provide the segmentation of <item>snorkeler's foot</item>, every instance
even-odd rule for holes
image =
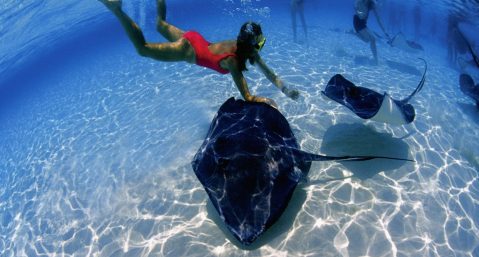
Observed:
[[[157,7],[158,19],[160,19],[164,21],[166,20],[166,7],[165,0],[157,0]]]
[[[122,5],[122,0],[98,0],[105,5],[108,9],[113,10],[121,9]]]

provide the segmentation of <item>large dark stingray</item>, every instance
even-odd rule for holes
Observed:
[[[219,215],[233,235],[242,243],[246,245],[251,243],[277,220],[286,208],[294,190],[297,184],[308,174],[312,161],[341,160],[354,160],[358,161],[379,158],[398,160],[406,160],[398,158],[363,156],[354,156],[332,157],[312,154],[301,151],[294,135],[285,117],[276,109],[264,103],[247,102],[230,97],[220,108],[212,122],[205,140],[192,161],[193,170],[205,189],[211,201]]]
[[[425,63],[425,69],[421,80],[415,90],[407,97],[401,100],[396,100],[390,97],[387,93],[381,94],[371,89],[357,86],[339,74],[337,74],[331,78],[326,87],[322,93],[331,99],[345,106],[355,113],[358,116],[364,119],[369,119],[396,125],[401,125],[411,123],[415,117],[415,111],[413,106],[408,103],[411,98],[422,89],[425,82],[425,77],[427,69],[427,63],[422,59]]]
[[[467,74],[462,74],[461,73],[459,83],[460,81],[460,88],[463,93],[473,99],[476,103],[476,107],[479,108],[479,84],[474,85],[474,82],[471,76]]]

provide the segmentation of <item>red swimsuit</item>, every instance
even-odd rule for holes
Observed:
[[[228,57],[232,56],[236,56],[235,54],[231,53],[215,54],[211,53],[208,47],[211,43],[205,40],[198,32],[194,31],[188,31],[183,34],[183,38],[187,39],[190,43],[194,49],[196,57],[196,64],[200,66],[206,67],[214,70],[222,74],[226,74],[230,72],[220,66],[220,61]]]

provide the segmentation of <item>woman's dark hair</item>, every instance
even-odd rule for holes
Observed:
[[[237,38],[237,49],[235,53],[238,58],[239,62],[239,67],[241,71],[247,70],[246,65],[246,60],[249,60],[250,64],[254,64],[255,58],[253,54],[255,49],[257,46],[258,42],[256,41],[258,36],[263,34],[260,25],[254,22],[247,22],[242,25],[239,34]]]

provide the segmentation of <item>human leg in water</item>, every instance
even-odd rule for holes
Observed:
[[[185,61],[193,63],[195,59],[194,55],[194,51],[186,39],[181,37],[183,32],[177,28],[168,24],[163,24],[167,22],[162,21],[162,28],[165,27],[164,32],[166,34],[161,33],[171,42],[165,43],[147,43],[144,36],[139,26],[122,10],[122,0],[98,0],[102,3],[116,16],[139,54],[139,55],[161,61]],[[164,8],[164,1],[160,1],[162,5]]]
[[[370,44],[370,47],[373,55],[374,61],[377,66],[378,62],[378,58],[377,53],[376,40],[373,34],[366,28],[364,28],[356,33],[357,36],[363,41]]]
[[[174,42],[183,37],[184,31],[174,26],[167,22],[166,21],[166,5],[165,0],[157,0],[157,11],[158,15],[157,22],[157,31],[170,42]]]

